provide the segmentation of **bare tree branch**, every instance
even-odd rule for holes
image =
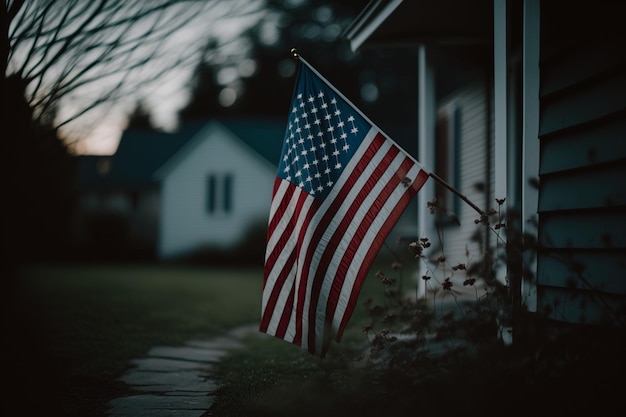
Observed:
[[[66,126],[93,110],[146,87],[173,71],[197,63],[210,32],[196,39],[186,39],[184,45],[176,44],[174,36],[193,22],[197,23],[204,19],[204,27],[210,29],[210,24],[230,16],[251,16],[259,13],[263,5],[262,0],[248,1],[186,0],[32,0],[7,0],[5,4],[8,23],[7,32],[9,49],[6,65],[5,80],[14,75],[26,83],[27,101],[33,110],[34,116],[40,118],[60,107],[61,102],[74,101],[74,112],[64,112],[63,118],[56,121],[56,127]],[[82,104],[76,108],[77,97],[82,98]]]

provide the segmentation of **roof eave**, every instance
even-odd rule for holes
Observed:
[[[341,35],[348,42],[353,52],[369,47],[381,47],[428,45],[451,51],[460,48],[485,48],[492,44],[493,39],[493,5],[492,0],[440,0],[436,2],[413,0],[409,1],[397,0],[371,0]]]
[[[365,7],[345,31],[342,36],[349,41],[350,46],[353,52],[357,51],[378,28],[397,8],[404,0],[371,0]]]

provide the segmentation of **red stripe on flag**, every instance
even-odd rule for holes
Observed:
[[[317,309],[322,285],[327,277],[327,271],[330,263],[335,253],[336,248],[343,239],[347,230],[351,225],[353,221],[353,214],[356,213],[363,202],[377,186],[381,178],[385,173],[385,169],[394,159],[399,152],[397,148],[391,146],[376,168],[368,178],[363,187],[352,202],[346,215],[342,218],[339,226],[329,241],[327,245],[316,272],[311,290],[308,321],[309,341],[309,351],[314,354],[317,348],[315,335],[316,331]],[[352,251],[352,255],[348,258],[344,257],[341,262],[339,268],[343,268],[343,272],[338,270],[334,278],[338,282],[343,282],[346,273],[353,255],[355,251]],[[366,217],[363,222],[357,229],[356,234],[364,234],[372,223]],[[349,193],[353,184],[357,181],[348,181],[340,193],[345,194]],[[392,190],[388,185],[383,193],[377,198],[386,199]],[[344,194],[342,199],[346,199]]]
[[[299,255],[302,238],[312,217],[317,209],[318,202],[314,200],[306,213],[303,213],[303,207],[309,195],[291,183],[285,182],[288,186],[279,207],[283,207],[285,201],[290,203],[295,193],[297,197],[295,207],[283,211],[279,216],[277,212],[272,220],[276,219],[274,226],[268,234],[268,242],[276,234],[280,233],[280,237],[271,253],[267,258],[265,266],[266,283],[270,274],[278,275],[271,289],[264,287],[264,293],[271,292],[264,309],[262,320],[262,331],[266,332],[274,314],[274,310],[278,308],[276,302],[285,285],[291,285],[289,307],[283,306],[279,327],[273,332],[276,337],[283,338],[286,330],[286,325],[289,321],[291,311],[293,304],[294,289],[296,284],[295,274],[293,271]],[[295,230],[299,234],[297,242],[287,254],[286,247]],[[280,256],[287,258],[280,271],[273,271]],[[281,215],[288,215],[288,221],[282,228],[278,228]],[[298,223],[302,224],[298,231]],[[302,221],[299,219],[305,215]]]
[[[350,294],[358,296],[367,272],[374,258],[383,244],[386,233],[381,237],[379,232],[365,250],[359,247],[372,229],[376,230],[377,219],[385,203],[395,191],[407,172],[413,167],[414,163],[408,158],[403,160],[400,167],[378,193],[375,201],[363,218],[356,230],[341,260],[344,271],[336,275],[326,298],[325,318],[326,322],[323,328],[326,332],[322,339],[322,346],[321,357],[325,355],[332,337],[334,316],[347,275],[348,271],[356,256],[360,253],[364,253],[371,255],[369,263],[366,255],[364,265],[360,268],[361,272],[357,273],[349,289]],[[398,217],[392,212],[386,218],[392,228]]]
[[[272,214],[270,212],[271,216],[268,226],[268,231],[267,240],[269,240],[287,207],[295,188],[287,188],[286,192],[290,192],[285,197],[284,195],[276,208]],[[281,178],[277,177],[274,181],[274,185],[272,195],[272,203],[276,202],[277,194],[283,182]]]
[[[285,194],[276,212],[268,229],[268,242],[275,234],[280,233],[280,237],[271,253],[267,258],[265,262],[265,274],[266,278],[271,273],[276,261],[284,249],[293,231],[297,224],[298,216],[306,199],[307,195],[294,185],[289,183]],[[281,230],[276,230],[277,225],[287,212],[288,214],[288,223]],[[292,199],[294,193],[298,192],[298,198],[295,209],[288,207]]]
[[[362,175],[366,168],[369,162],[386,141],[382,135],[377,134],[358,162],[345,183],[344,187],[326,210],[320,221],[316,225],[308,246],[316,249],[305,251],[307,252],[300,255],[305,257],[302,261],[302,267],[297,269],[301,272],[299,276],[299,283],[298,298],[296,306],[296,337],[293,342],[304,347],[302,343],[304,316],[304,308],[307,290],[308,278],[309,271],[312,259],[324,233],[344,201],[346,196],[358,177]],[[299,255],[298,260],[302,259]],[[308,337],[307,341],[312,340]]]
[[[272,317],[277,307],[276,302],[285,283],[288,277],[290,270],[287,266],[292,265],[295,259],[296,253],[295,248],[290,254],[285,268],[281,270],[272,288],[271,294],[267,301],[261,322],[260,330],[263,332],[267,332],[268,327]]]
[[[406,208],[410,202],[429,177],[428,173],[421,169],[418,175],[411,185],[411,190],[403,195],[402,199],[398,202],[392,213],[381,228],[376,239],[384,239],[395,225],[396,220]],[[352,291],[337,334],[336,340],[340,341],[348,321],[354,310],[358,296],[358,292]],[[357,276],[359,281],[357,285],[361,287],[369,269],[377,255],[377,251],[368,251],[366,256],[358,271]]]
[[[366,261],[362,263],[350,293],[358,297],[363,282],[366,274],[376,254],[382,246],[385,238],[392,228],[401,212],[397,212],[398,207],[404,200],[408,203],[413,196],[408,193],[405,193],[387,218],[384,224],[379,231],[368,251],[371,255],[368,264],[366,256]],[[371,208],[368,214],[373,214],[365,217],[363,221],[359,226],[354,236],[351,240],[347,250],[340,263],[347,269],[352,262],[358,250],[360,242],[362,242],[367,232],[376,220],[376,216]],[[402,181],[405,175],[415,164],[409,159],[405,158],[396,173],[385,186],[384,190],[377,196],[377,201],[386,201],[389,197]],[[341,291],[345,281],[346,273],[338,274],[329,294],[326,309],[326,320],[332,324]],[[384,227],[389,224],[388,228]]]
[[[282,315],[275,333],[275,336],[279,338],[284,339],[288,326],[290,320],[293,314],[292,308],[293,309],[295,287],[295,280],[292,280],[291,288],[283,309]],[[293,263],[289,264],[293,266]]]
[[[302,256],[302,248],[304,239],[310,223],[317,213],[320,205],[318,200],[314,199],[309,209],[303,218],[301,227],[299,231],[296,246],[296,254],[295,258],[291,264],[285,266],[285,268],[293,269],[293,287],[290,293],[291,303],[290,314],[285,323],[283,331],[286,332],[292,315],[296,313],[293,310],[293,305],[296,301],[296,292],[302,284],[300,277],[298,274],[298,265]],[[296,326],[296,330],[293,342],[295,344],[300,345],[299,337]],[[302,196],[305,198],[310,198],[307,193],[302,192]],[[298,218],[304,214],[299,211],[298,210],[297,215]],[[284,337],[284,332],[281,336],[277,337]]]

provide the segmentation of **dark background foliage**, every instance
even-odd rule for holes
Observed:
[[[239,80],[237,101],[228,106],[220,105],[219,95],[224,86],[218,83],[217,74],[224,66],[237,63],[210,60],[217,52],[215,41],[206,39],[206,58],[198,63],[188,85],[190,94],[189,102],[178,112],[179,125],[212,118],[250,116],[282,120],[286,117],[294,83],[295,61],[289,52],[293,47],[380,127],[410,153],[416,156],[416,91],[415,78],[417,59],[415,52],[403,48],[371,50],[353,54],[340,34],[363,8],[365,1],[341,1],[297,2],[282,0],[270,0],[267,7],[276,17],[277,38],[271,43],[264,41],[262,33],[268,21],[262,20],[243,35],[249,42],[256,68],[253,74]],[[19,73],[9,74],[5,68],[2,84],[3,100],[2,124],[5,130],[3,140],[7,183],[2,215],[4,268],[12,272],[20,263],[29,261],[71,259],[76,252],[69,242],[70,223],[74,199],[76,159],[55,126],[56,108],[47,108],[43,115],[25,100],[28,83]],[[153,126],[151,110],[142,100],[138,100],[135,110],[128,115],[128,128],[147,128]],[[3,42],[6,53],[10,46]]]

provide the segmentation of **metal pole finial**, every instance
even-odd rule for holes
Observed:
[[[291,51],[291,55],[292,53],[293,58],[298,59],[299,59],[299,55],[296,48],[292,48]]]

